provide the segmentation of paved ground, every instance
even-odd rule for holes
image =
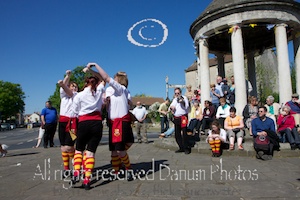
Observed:
[[[125,180],[111,181],[103,180],[101,174],[107,172],[111,169],[110,162],[110,155],[107,144],[101,144],[98,148],[96,155],[96,168],[98,176],[94,174],[94,182],[90,191],[79,188],[69,188],[68,179],[62,179],[60,174],[62,167],[59,148],[10,150],[8,156],[0,159],[0,199],[24,199],[28,200],[43,199],[68,199],[72,200],[93,199],[112,199],[129,200],[147,199],[151,200],[198,199],[226,199],[230,200],[263,199],[300,199],[300,156],[296,154],[292,157],[277,156],[271,161],[257,160],[253,155],[241,156],[237,153],[232,155],[226,154],[219,158],[214,158],[206,153],[199,153],[195,150],[189,155],[174,153],[173,148],[161,148],[161,139],[151,139],[151,144],[134,144],[129,150],[129,156],[134,168],[139,174],[134,181],[129,182]]]

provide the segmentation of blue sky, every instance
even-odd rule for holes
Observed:
[[[118,71],[126,71],[129,77],[129,89],[132,95],[143,94],[155,97],[165,97],[165,78],[168,74],[170,84],[185,84],[184,70],[190,66],[196,58],[194,54],[193,41],[189,33],[189,28],[192,23],[209,4],[211,0],[85,0],[0,0],[0,80],[21,84],[22,88],[26,95],[25,104],[26,102],[25,113],[28,114],[36,111],[40,112],[49,96],[53,94],[57,81],[63,78],[65,71],[84,65],[89,62],[97,62],[111,77]],[[154,48],[145,48],[133,44],[127,39],[128,30],[137,24],[131,33],[132,37],[139,43],[158,44],[164,35],[163,29],[159,24],[149,20],[143,23],[137,23],[145,19],[155,19],[166,25],[168,33],[166,41],[162,44]],[[138,37],[141,26],[143,39]],[[156,40],[146,40],[151,38]]]

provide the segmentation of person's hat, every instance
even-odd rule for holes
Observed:
[[[299,95],[297,93],[293,93],[295,94],[292,94],[292,98],[299,98]]]

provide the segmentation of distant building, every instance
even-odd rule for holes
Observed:
[[[132,101],[133,105],[134,108],[136,104],[139,100],[140,101],[142,105],[146,107],[147,111],[151,105],[157,102],[161,103],[160,104],[164,102],[165,101],[164,98],[154,97],[132,97]]]

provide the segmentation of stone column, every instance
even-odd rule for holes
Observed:
[[[252,96],[256,96],[257,98],[257,88],[256,73],[256,69],[254,57],[254,53],[252,52],[251,52],[247,54],[248,73],[248,77],[250,82],[251,82],[253,89],[253,91],[251,93]]]
[[[203,108],[204,104],[205,99],[206,100],[210,100],[210,81],[209,62],[209,52],[207,42],[205,39],[200,39],[199,42],[199,51],[200,67],[200,71],[198,71],[198,76],[200,73],[201,87],[201,105]]]
[[[235,106],[237,110],[237,114],[241,116],[244,108],[247,103],[246,90],[245,72],[244,67],[244,52],[243,45],[242,32],[240,27],[235,25],[233,28],[233,31],[231,37],[232,56],[233,62],[233,67],[235,83]]]
[[[225,76],[225,72],[224,59],[224,54],[218,53],[217,55],[216,53],[218,64],[218,75],[223,77],[222,78],[226,77]]]
[[[286,29],[286,25],[284,24],[280,24],[275,26],[275,39],[277,54],[279,81],[279,92],[280,104],[285,103],[291,99],[292,91],[291,78],[289,61],[288,52],[288,47]]]
[[[294,38],[293,42],[294,50],[295,61],[296,77],[296,90],[299,95],[300,93],[300,31]]]

